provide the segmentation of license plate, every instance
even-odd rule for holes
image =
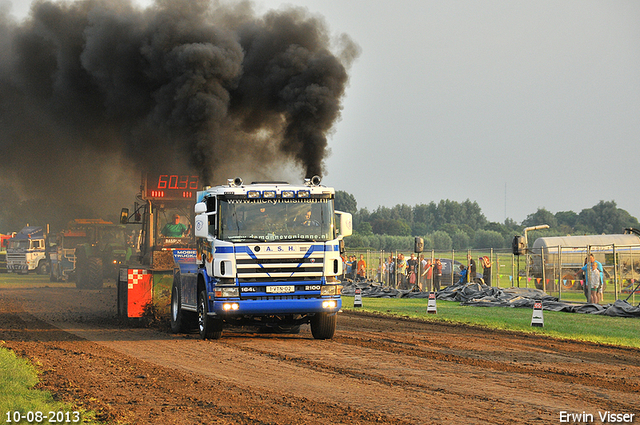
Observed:
[[[266,288],[266,292],[269,293],[290,293],[295,292],[295,286],[293,285],[286,285],[284,286],[267,286]]]

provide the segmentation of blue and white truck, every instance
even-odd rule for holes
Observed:
[[[8,272],[15,273],[26,274],[31,271],[35,271],[39,274],[46,274],[49,270],[49,263],[46,256],[46,250],[48,246],[47,239],[47,234],[43,228],[38,226],[31,226],[27,225],[12,238],[8,242],[6,260]]]
[[[241,179],[229,180],[227,185],[218,186],[197,192],[194,226],[197,248],[195,253],[174,251],[176,265],[171,294],[171,327],[174,332],[189,331],[196,328],[203,339],[219,339],[226,325],[269,327],[281,332],[298,332],[301,325],[309,323],[313,337],[317,339],[331,339],[335,334],[338,313],[341,308],[342,239],[352,233],[352,215],[334,210],[335,189],[321,185],[318,176],[299,185],[292,185],[285,182],[258,182],[244,185]]]

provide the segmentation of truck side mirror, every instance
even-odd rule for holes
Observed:
[[[209,236],[209,227],[208,223],[210,214],[214,216],[215,212],[207,212],[207,204],[204,202],[200,202],[195,204],[194,209],[195,214],[195,218],[194,233],[196,237],[201,237],[205,238]]]
[[[339,218],[340,228],[340,232],[339,237],[344,237],[352,235],[352,214],[344,212],[336,211],[336,216],[337,214]]]
[[[206,203],[202,202],[198,202],[200,203],[196,203],[194,207],[194,211],[196,215],[202,214],[207,212],[207,208]]]
[[[122,208],[120,218],[120,223],[122,224],[126,224],[128,220],[129,215],[129,211],[128,208]]]

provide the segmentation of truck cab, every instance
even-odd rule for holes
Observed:
[[[48,245],[45,233],[43,227],[33,226],[26,226],[12,238],[8,242],[6,259],[8,272],[15,273],[26,274],[31,271],[35,271],[39,274],[44,274],[48,273],[48,262],[46,256],[46,252]]]

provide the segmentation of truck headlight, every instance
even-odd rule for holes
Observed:
[[[239,292],[238,287],[218,287],[216,288],[215,289],[215,297],[218,298],[233,297],[237,297],[239,296]]]
[[[239,308],[239,304],[237,303],[224,303],[223,306],[223,310],[226,311],[237,311]]]
[[[323,285],[321,288],[321,295],[340,295],[343,287],[342,285]]]
[[[336,308],[337,304],[335,300],[325,300],[327,301],[323,301],[322,306],[325,309],[332,309]]]

